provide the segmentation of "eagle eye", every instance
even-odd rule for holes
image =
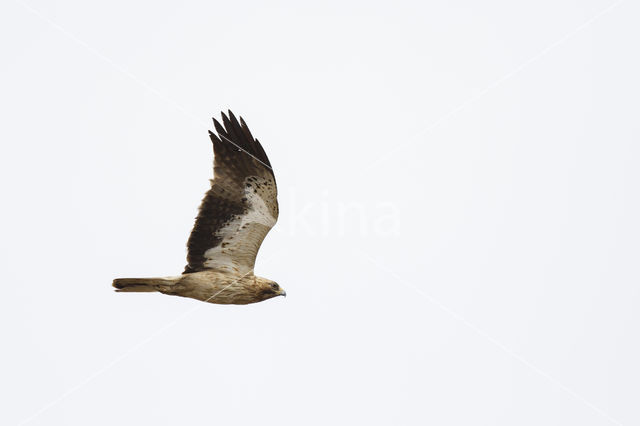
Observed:
[[[279,287],[277,283],[273,283],[272,282],[271,287],[274,290],[278,290],[279,288]]]

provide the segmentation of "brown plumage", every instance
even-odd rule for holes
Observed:
[[[228,116],[222,113],[223,125],[214,119],[216,134],[209,132],[214,147],[214,178],[211,182],[211,187],[202,202],[195,224],[188,241],[187,265],[181,276],[161,278],[122,278],[113,280],[113,286],[120,292],[158,292],[192,298],[212,303],[227,304],[248,304],[287,294],[273,281],[255,276],[253,270],[257,253],[264,238],[277,221],[278,214],[277,191],[275,177],[268,158],[258,140],[253,137],[243,119],[237,120],[230,110]]]

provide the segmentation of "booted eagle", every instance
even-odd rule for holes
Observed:
[[[277,190],[274,174],[266,154],[258,140],[253,137],[241,116],[239,122],[230,110],[228,116],[222,113],[223,126],[214,118],[214,123],[217,135],[210,131],[209,135],[213,143],[214,157],[214,179],[200,206],[198,215],[187,244],[188,251],[186,267],[182,275],[162,278],[118,278],[113,281],[113,286],[120,292],[160,292],[166,294],[193,298],[201,301],[220,304],[249,304],[287,294],[276,282],[255,276],[253,272],[256,256],[263,240],[278,218]]]

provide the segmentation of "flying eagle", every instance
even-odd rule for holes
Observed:
[[[214,118],[214,123],[217,135],[209,130],[214,152],[214,179],[200,206],[198,215],[187,244],[187,264],[181,276],[158,278],[118,278],[113,281],[113,286],[120,292],[160,292],[166,294],[193,298],[201,301],[220,304],[248,304],[258,302],[278,296],[286,296],[285,292],[276,282],[255,276],[253,272],[257,253],[263,240],[278,218],[277,190],[274,174],[266,154],[258,140],[253,137],[241,116],[239,122],[230,110],[228,116],[222,113],[223,126]]]

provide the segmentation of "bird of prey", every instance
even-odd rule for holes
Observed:
[[[223,126],[214,118],[214,123],[217,135],[209,130],[214,152],[214,179],[200,206],[198,215],[187,244],[187,264],[182,275],[159,278],[118,278],[113,281],[113,286],[120,292],[160,292],[164,294],[193,298],[201,301],[220,304],[247,304],[259,302],[278,296],[286,296],[285,292],[276,282],[253,275],[254,265],[260,245],[271,228],[275,225],[278,215],[277,191],[275,177],[268,158],[259,141],[253,137],[241,116],[239,122],[230,110],[228,116],[222,113]]]

